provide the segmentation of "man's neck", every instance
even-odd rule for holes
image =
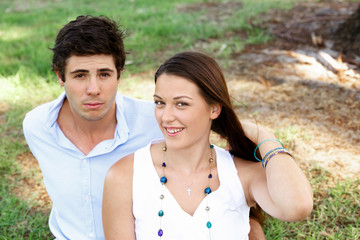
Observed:
[[[111,108],[105,117],[99,120],[94,121],[90,121],[83,118],[77,115],[75,115],[71,112],[69,104],[67,100],[64,100],[64,103],[60,110],[57,122],[60,128],[66,137],[86,156],[96,145],[105,140],[113,138],[117,123],[116,118],[116,109],[115,105]]]

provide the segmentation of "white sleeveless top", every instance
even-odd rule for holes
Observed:
[[[158,175],[152,161],[150,151],[151,142],[149,145],[135,152],[134,159],[133,192],[133,212],[135,219],[135,224],[136,240],[160,239],[157,234],[160,227],[160,218],[157,214],[161,208],[164,212],[162,219],[161,227],[163,231],[162,240],[205,240],[209,239],[216,240],[233,240],[248,239],[248,234],[250,230],[249,219],[249,208],[246,201],[242,185],[237,175],[237,171],[234,164],[233,159],[229,152],[215,146],[217,161],[217,169],[220,182],[219,188],[208,195],[199,205],[193,216],[183,211],[182,209],[165,185],[163,189],[164,200],[159,200],[162,193],[162,186]],[[205,224],[209,221],[213,224],[210,231]],[[209,215],[205,209],[207,205],[210,207]]]

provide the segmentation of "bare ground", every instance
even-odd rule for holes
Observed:
[[[360,58],[349,59],[351,63],[338,60],[339,53],[331,49],[333,38],[332,34],[340,23],[355,10],[358,3],[329,2],[310,2],[296,4],[291,10],[284,13],[275,10],[265,15],[263,20],[268,30],[277,37],[271,43],[261,46],[251,46],[239,55],[233,57],[234,63],[229,73],[229,87],[233,96],[242,101],[246,102],[246,108],[239,109],[240,116],[251,119],[255,111],[257,121],[273,129],[292,127],[299,130],[292,145],[294,154],[301,164],[319,165],[329,172],[338,179],[349,177],[358,178],[360,170]],[[313,45],[311,34],[321,36],[323,40],[322,46]],[[336,70],[323,59],[330,56],[330,60],[335,60]]]
[[[328,187],[345,178],[357,179],[360,171],[360,58],[347,59],[344,55],[340,60],[338,52],[332,50],[333,33],[338,25],[342,22],[356,9],[357,3],[332,1],[322,2],[310,2],[297,3],[291,10],[285,11],[275,10],[262,15],[262,19],[251,19],[248,24],[265,28],[275,37],[272,41],[266,44],[248,46],[242,53],[234,53],[231,59],[231,66],[225,70],[231,95],[235,98],[234,104],[241,119],[255,120],[259,123],[275,131],[288,140],[287,147],[291,149],[295,158],[306,173],[311,178],[318,174],[326,174],[329,180],[323,187]],[[48,211],[51,203],[42,183],[37,163],[30,152],[17,157],[25,175],[23,180],[14,191],[19,197],[36,200],[33,208],[44,211]],[[180,11],[197,11],[206,7],[210,9],[208,17],[214,20],[222,20],[222,14],[227,15],[230,8],[240,8],[242,4],[229,2],[224,4],[212,3],[189,5],[182,7]],[[325,56],[330,56],[337,61],[337,69],[332,68],[323,61]],[[322,38],[322,44],[314,45],[311,35]],[[237,35],[244,38],[244,32],[230,32],[229,35]],[[196,45],[197,50],[205,48],[206,41]]]

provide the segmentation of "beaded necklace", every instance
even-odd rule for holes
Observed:
[[[163,175],[160,179],[160,183],[162,184],[162,191],[160,196],[161,204],[161,208],[158,213],[158,215],[160,219],[160,226],[158,231],[158,235],[160,238],[163,236],[164,232],[162,228],[162,218],[164,215],[164,213],[162,205],[163,200],[165,197],[163,193],[164,193],[164,186],[167,182],[167,179],[165,175],[166,162],[166,153],[167,149],[166,144],[162,149],[164,153],[164,160],[162,164],[162,169]],[[211,157],[209,159],[209,167],[208,184],[206,188],[204,189],[205,197],[212,192],[212,191],[210,187],[210,181],[212,178],[212,172],[211,174],[212,167],[214,160],[212,156],[213,156],[213,149],[214,147],[211,143],[210,148]],[[206,202],[207,202],[205,210],[206,210],[208,217],[208,222],[207,220],[206,226],[209,230],[210,240],[211,238],[211,234],[210,229],[212,228],[212,224],[209,219],[209,214],[210,208],[208,204],[208,198],[206,198]]]

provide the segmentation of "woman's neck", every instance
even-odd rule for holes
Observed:
[[[190,147],[182,149],[177,149],[167,148],[167,150],[164,154],[165,161],[168,161],[168,166],[178,171],[187,173],[187,174],[195,172],[208,166],[210,157],[212,156],[209,141],[201,143],[200,142]]]

